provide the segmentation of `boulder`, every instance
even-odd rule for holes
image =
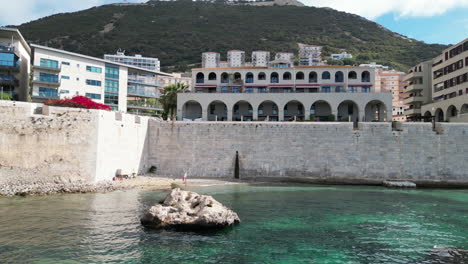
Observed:
[[[384,181],[383,184],[383,186],[393,188],[416,188],[417,186],[415,183],[407,181]]]
[[[171,191],[162,203],[151,207],[145,215],[141,219],[141,223],[145,226],[160,229],[172,228],[176,229],[191,230],[216,229],[225,227],[240,223],[240,220],[237,214],[217,201],[212,196],[201,195],[194,192],[184,191],[177,187]]]

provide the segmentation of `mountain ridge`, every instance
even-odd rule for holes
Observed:
[[[344,50],[355,55],[355,63],[375,62],[388,65],[400,70],[404,70],[422,61],[435,57],[448,46],[436,44],[426,44],[391,31],[376,23],[359,16],[326,8],[287,6],[259,6],[196,2],[180,0],[176,2],[153,2],[135,5],[115,4],[100,6],[77,12],[54,15],[17,26],[26,38],[33,43],[98,57],[102,57],[105,53],[112,54],[119,48],[125,49],[130,55],[137,54],[159,58],[164,68],[170,70],[184,70],[186,64],[198,64],[201,60],[201,53],[207,51],[221,52],[223,58],[228,50],[235,49],[245,50],[247,54],[254,50],[268,50],[272,52],[287,51],[297,53],[297,42],[324,46],[324,53],[329,54]]]

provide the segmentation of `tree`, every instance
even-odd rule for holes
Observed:
[[[178,83],[176,84],[172,84],[165,87],[162,93],[161,99],[160,100],[163,107],[164,112],[163,113],[163,118],[167,118],[169,115],[173,120],[177,109],[177,94],[179,93],[183,93],[187,92],[188,86],[182,83]]]

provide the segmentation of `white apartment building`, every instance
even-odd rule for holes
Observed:
[[[245,66],[245,51],[233,50],[232,51],[228,51],[227,56],[228,67],[241,67]]]
[[[206,52],[202,53],[202,67],[205,68],[216,68],[220,66],[220,53],[214,52]]]
[[[31,49],[21,34],[19,30],[10,28],[0,28],[0,93],[9,94],[12,98],[14,100],[28,101],[29,93],[29,80],[31,56]]]
[[[390,70],[390,67],[388,66],[381,65],[374,62],[369,62],[371,63],[363,64],[358,65],[361,67],[369,67],[381,70],[386,71]]]
[[[285,63],[289,65],[294,65],[294,53],[286,52],[277,52],[275,56],[275,61],[272,62],[275,63],[280,62]]]
[[[331,54],[331,56],[329,56],[333,59],[338,60],[350,59],[353,58],[353,55],[346,52],[341,52],[343,53],[335,54]]]
[[[42,102],[49,99],[68,98],[78,95],[86,96],[97,102],[107,104],[115,110],[140,114],[153,114],[161,109],[156,99],[160,97],[160,86],[157,80],[157,76],[172,76],[169,74],[145,69],[133,66],[61,50],[38,45],[32,45],[34,52],[33,66],[34,70],[32,97],[34,101]]]
[[[269,62],[270,62],[271,58],[270,52],[266,51],[256,51],[252,52],[252,66],[255,67],[267,67]]]
[[[143,55],[137,54],[134,56],[129,56],[125,55],[125,51],[120,51],[120,50],[114,55],[110,55],[108,54],[104,55],[104,59],[106,60],[120,63],[133,66],[140,68],[147,69],[153,71],[160,71],[160,62],[158,58],[145,57],[141,56]]]
[[[318,66],[323,64],[322,61],[321,55],[322,51],[322,47],[321,46],[311,45],[299,44],[299,65],[306,66]]]

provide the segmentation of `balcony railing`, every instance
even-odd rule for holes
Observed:
[[[141,78],[129,77],[128,80],[129,83],[141,84],[151,86],[162,86],[162,83],[158,80],[155,78]]]
[[[9,52],[14,53],[15,51],[15,47],[11,46],[8,46],[0,45],[0,52]]]
[[[40,70],[56,72],[60,72],[61,70],[61,66],[59,65],[60,66],[44,65],[34,65],[34,68]]]
[[[38,76],[34,76],[33,81],[34,83],[43,84],[51,85],[56,86],[60,86],[60,81],[57,77],[57,79],[53,78],[42,78]]]
[[[0,75],[0,84],[6,85],[10,85],[15,86],[19,85],[19,81],[13,76],[9,75]]]
[[[141,96],[143,97],[158,98],[160,97],[160,93],[158,90],[152,89],[146,89],[141,87],[135,88],[129,87],[128,90],[128,95]]]

